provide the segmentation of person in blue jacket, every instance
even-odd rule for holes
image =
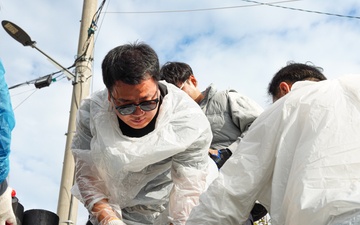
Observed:
[[[4,77],[5,70],[0,59],[0,207],[0,225],[16,225],[16,219],[14,213],[13,214],[11,195],[12,189],[8,186],[7,179],[6,179],[9,173],[9,156],[10,152],[11,132],[15,125],[15,121],[11,103],[7,84]]]

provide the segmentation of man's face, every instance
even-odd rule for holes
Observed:
[[[196,86],[197,82],[194,76],[192,75],[184,82],[176,85],[180,88],[180,89],[189,95],[193,100],[197,102],[197,99],[201,93],[199,93],[199,91]]]
[[[108,95],[108,99],[113,105],[116,109],[115,111],[118,117],[125,123],[129,126],[135,129],[139,129],[143,128],[149,124],[156,114],[158,107],[158,101],[160,96],[160,92],[158,88],[158,84],[151,78],[149,78],[136,85],[131,85],[124,83],[121,81],[117,81],[113,87],[112,91]]]
[[[189,79],[187,80],[180,85],[178,85],[179,88],[186,93],[195,100],[192,95],[191,83],[190,83]]]

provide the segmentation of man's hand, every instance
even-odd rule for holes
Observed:
[[[92,214],[96,217],[99,222],[99,225],[126,225],[125,223],[118,218],[115,212],[111,207],[109,204],[107,199],[103,199],[96,203],[95,203],[92,209]]]
[[[216,155],[217,157],[218,153],[218,150],[213,149],[209,149],[209,153],[212,155]]]
[[[13,211],[12,204],[12,195],[11,197],[12,190],[9,186],[4,193],[0,196],[0,225],[17,225],[16,222],[16,218]]]

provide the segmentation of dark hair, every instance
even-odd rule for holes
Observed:
[[[307,64],[289,62],[286,66],[279,70],[274,76],[269,84],[268,89],[268,94],[273,96],[277,96],[279,92],[279,86],[281,82],[287,82],[294,83],[298,81],[307,80],[314,80],[319,81],[328,79],[322,74],[322,68]]]
[[[160,79],[172,84],[177,85],[184,82],[192,75],[193,75],[193,72],[191,68],[188,64],[181,62],[167,62],[161,67],[160,74]]]
[[[111,90],[116,81],[121,81],[127,84],[134,85],[138,84],[145,79],[152,78],[156,81],[160,80],[159,69],[159,62],[158,57],[155,51],[148,45],[144,43],[136,43],[122,45],[115,48],[108,52],[104,59],[102,63],[102,69],[103,81],[108,90]]]

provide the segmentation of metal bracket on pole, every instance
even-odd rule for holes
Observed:
[[[57,66],[61,68],[60,69],[64,71],[68,79],[71,80],[75,81],[76,79],[76,75],[75,75],[66,68],[64,67],[44,52],[38,48],[37,48],[35,44],[37,43],[35,42],[30,46],[33,48],[34,48],[44,55],[52,62]]]

